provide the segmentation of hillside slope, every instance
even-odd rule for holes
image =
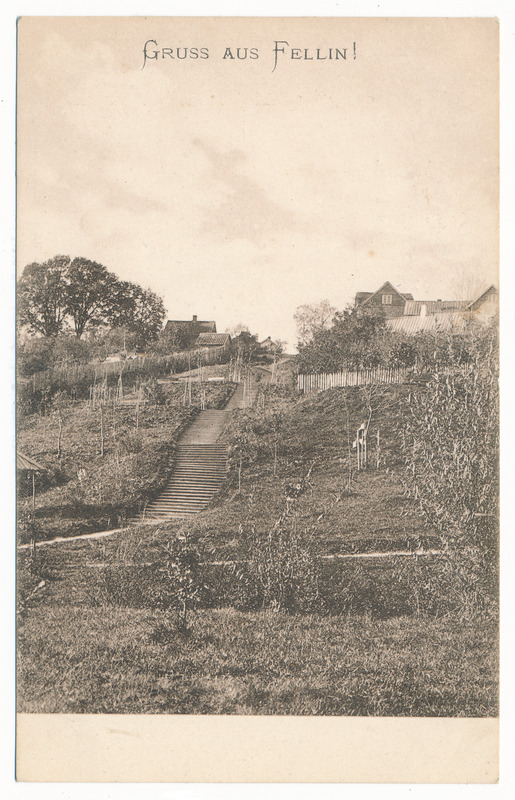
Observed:
[[[19,711],[32,712],[175,713],[484,716],[497,714],[497,631],[494,617],[486,612],[469,619],[445,587],[446,555],[423,553],[440,548],[440,540],[403,492],[402,413],[407,387],[387,387],[375,391],[335,390],[303,399],[283,388],[269,387],[253,409],[234,411],[224,435],[231,452],[231,473],[225,490],[209,508],[191,519],[131,528],[103,539],[84,539],[20,552]],[[379,429],[379,451],[369,446],[370,468],[357,474],[352,441],[361,422],[368,420],[371,440]],[[185,617],[177,616],[184,601]]]

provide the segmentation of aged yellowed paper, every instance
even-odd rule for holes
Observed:
[[[499,97],[497,20],[485,18],[290,18],[26,17],[18,23],[17,166],[19,580],[17,774],[20,781],[302,782],[492,783],[498,780],[497,550],[498,448],[497,381]]]

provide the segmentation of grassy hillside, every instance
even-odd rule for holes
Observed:
[[[284,388],[270,387],[254,409],[233,412],[228,430],[231,470],[226,490],[210,508],[191,519],[134,528],[104,539],[87,539],[20,552],[19,705],[22,711],[58,712],[436,715],[489,716],[497,712],[497,631],[494,614],[470,612],[458,591],[449,589],[449,564],[445,554],[397,556],[388,553],[442,548],[439,536],[420,515],[403,489],[402,412],[409,392],[425,390],[404,387],[334,390],[304,399]],[[369,470],[357,473],[352,442],[362,421],[370,422]]]
[[[192,405],[182,406],[184,386],[173,382],[154,382],[147,393],[146,402],[137,407],[135,395],[125,396],[125,405],[111,402],[93,407],[86,401],[71,401],[67,396],[52,404],[45,414],[34,413],[25,415],[18,422],[18,448],[41,464],[47,470],[37,476],[36,509],[32,511],[32,486],[30,476],[21,474],[19,486],[20,533],[23,541],[48,539],[57,536],[66,536],[118,527],[139,510],[166,482],[174,446],[179,434],[200,410],[200,392],[198,384],[192,384]],[[234,385],[206,383],[202,385],[207,407],[220,407],[233,389]]]

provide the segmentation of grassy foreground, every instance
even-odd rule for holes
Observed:
[[[19,711],[45,713],[161,713],[428,716],[487,716],[496,714],[497,698],[495,683],[495,634],[471,624],[457,624],[455,620],[401,618],[380,621],[367,617],[292,615],[271,612],[243,613],[231,609],[196,611],[189,636],[178,633],[171,625],[169,637],[164,634],[169,622],[163,612],[132,609],[39,608],[33,610],[20,629]]]

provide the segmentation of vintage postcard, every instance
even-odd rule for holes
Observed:
[[[339,18],[25,17],[18,22],[17,145],[17,776],[19,781],[492,783],[498,780],[499,446],[498,350],[499,300],[499,21],[488,18]]]

